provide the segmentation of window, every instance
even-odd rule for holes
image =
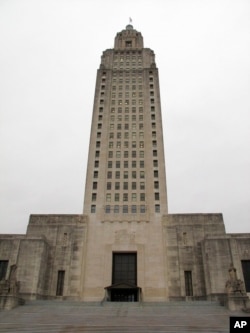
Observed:
[[[107,194],[106,195],[106,201],[109,202],[111,201],[111,194],[109,193]]]
[[[106,187],[107,190],[111,190],[112,188],[112,183],[111,182],[107,182]]]
[[[107,178],[110,179],[112,178],[112,171],[108,171],[107,174]]]
[[[153,160],[153,165],[154,167],[158,167],[158,160]]]
[[[128,201],[128,195],[129,194],[125,193],[123,195],[123,201]]]
[[[136,183],[136,182],[132,182],[132,190],[136,190],[136,186],[137,188]]]
[[[56,296],[62,296],[63,294],[64,283],[65,271],[63,270],[59,270],[58,272],[57,287],[56,292]]]
[[[140,151],[139,154],[140,158],[144,158],[144,151]]]
[[[132,171],[132,178],[135,179],[136,179],[136,171]]]
[[[156,124],[154,123],[151,124],[151,125],[154,130],[156,128]]]
[[[119,193],[115,193],[115,200],[116,202],[120,200],[120,196]]]
[[[153,114],[151,114],[151,120],[155,120],[155,115]]]
[[[111,132],[109,134],[109,139],[113,139],[114,138],[114,134],[115,133]]]
[[[96,205],[91,205],[91,213],[95,213],[96,211]]]
[[[154,181],[154,189],[159,189],[159,182],[158,181]]]
[[[128,205],[123,205],[123,213],[128,213]]]
[[[113,142],[111,142],[113,141],[109,142],[109,148],[113,148]]]
[[[140,168],[144,168],[144,161],[140,161]]]
[[[158,141],[154,140],[152,141],[152,145],[154,148],[157,147],[157,142]]]
[[[157,157],[157,150],[153,150],[153,156],[156,157]]]
[[[126,161],[128,160],[124,161],[124,168],[128,168],[128,161]]]
[[[106,205],[105,208],[105,213],[108,213],[109,214],[111,210],[110,207],[110,205]]]
[[[131,213],[133,214],[137,213],[137,206],[136,205],[132,205],[131,208]]]
[[[127,48],[131,48],[132,46],[132,41],[125,41],[125,45]]]
[[[145,182],[140,182],[140,190],[144,190],[145,188]]]
[[[128,182],[124,182],[123,185],[123,189],[126,190],[128,189]]]
[[[114,208],[114,213],[119,213],[119,205],[115,205]]]
[[[120,188],[120,182],[115,182],[115,190],[119,190]]]
[[[124,158],[128,158],[128,151],[124,151]]]
[[[190,271],[184,271],[185,282],[185,286],[186,296],[193,296],[193,292],[192,279],[192,272]]]
[[[98,123],[98,129],[101,129],[102,128],[102,124],[100,123]]]
[[[128,171],[124,171],[123,176],[124,179],[128,179]]]
[[[144,171],[140,171],[140,177],[141,179],[145,178],[145,174]]]
[[[250,292],[250,260],[242,260],[242,268],[244,279],[246,290],[246,292]]]
[[[152,133],[152,138],[156,138],[156,132],[154,130]]]
[[[132,193],[131,199],[133,200],[131,201],[136,201],[137,199],[136,193]]]
[[[132,168],[136,168],[136,161],[133,160],[131,163]]]
[[[157,178],[158,178],[158,170],[154,170],[154,177]]]
[[[95,153],[95,157],[98,158],[100,155],[100,151],[96,151]]]
[[[132,140],[136,140],[136,132],[132,132]]]
[[[95,161],[94,163],[94,167],[97,167],[95,168],[99,167],[99,161]]]
[[[113,151],[109,151],[108,153],[108,157],[111,158],[113,158]]]
[[[160,200],[160,195],[157,191],[154,195],[155,196],[155,200]]]
[[[92,190],[93,189],[97,189],[97,185],[98,183],[97,182],[93,182]]]
[[[135,158],[136,156],[136,151],[132,151],[132,157]]]
[[[140,213],[145,213],[146,210],[145,205],[140,205]]]
[[[120,151],[116,151],[116,157],[119,158],[121,157],[121,152]]]
[[[161,205],[157,204],[155,206],[155,213],[160,213],[160,206]]]
[[[145,201],[145,193],[140,193],[140,201]]]
[[[120,168],[120,161],[116,161],[116,168]]]
[[[115,177],[116,179],[120,179],[120,171],[116,171],[115,173]]]
[[[101,138],[101,132],[97,132],[97,138]]]
[[[8,266],[8,262],[10,261],[7,260],[0,260],[0,281],[4,279],[6,279],[6,275]]]
[[[93,178],[98,178],[98,171],[94,171],[94,175]]]
[[[112,161],[108,161],[108,168],[112,168]]]
[[[92,201],[96,201],[97,195],[96,193],[92,193]]]

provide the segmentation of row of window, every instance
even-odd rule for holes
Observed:
[[[120,99],[124,97],[126,98],[130,98],[130,97],[134,98],[139,97],[143,97],[143,93],[142,91],[140,92],[125,92],[124,94],[121,92],[120,91],[117,95],[114,91],[111,95],[112,100],[113,99],[120,98]],[[153,92],[150,92],[150,96],[153,96],[154,95]],[[115,90],[116,88],[116,86],[113,86],[112,89]],[[103,96],[102,93],[101,96]],[[127,85],[126,87],[128,87]]]
[[[121,141],[116,141],[115,143],[112,141],[111,140],[108,144],[109,149],[110,148],[115,148],[113,147],[120,148],[123,146],[125,148],[129,148],[129,146],[132,148],[138,148],[136,147],[143,148],[144,148],[144,141],[141,141],[137,143],[136,141],[132,141],[129,145],[129,141],[124,141],[122,145]],[[156,141],[153,141],[153,147],[155,147],[157,146]],[[101,146],[97,144],[100,141],[97,141],[96,146],[97,148]]]
[[[133,168],[137,168],[139,166],[140,168],[144,168],[144,160],[140,161],[133,160],[130,162],[130,166]],[[108,168],[121,168],[122,165],[120,161],[108,161]],[[124,161],[123,162],[123,167],[125,168],[129,168],[129,162],[130,161],[126,160]],[[140,163],[137,163],[138,162]]]
[[[137,136],[138,136],[138,134],[140,139],[144,139],[144,132],[140,131],[142,132],[137,133],[139,132],[118,132],[117,131],[116,136],[114,132],[110,132],[109,135],[109,139],[114,139],[115,135],[117,139],[121,139],[122,137],[122,133],[125,140],[126,139],[132,138],[130,139],[135,140],[136,140]],[[152,132],[152,134],[155,138],[156,136],[156,132]]]
[[[108,158],[114,158],[112,157],[121,158],[122,156],[121,151],[108,151]],[[134,151],[131,151],[131,156],[132,158],[136,158],[138,156],[140,158],[144,158],[144,151],[139,151],[139,152],[135,150],[136,151],[132,150]],[[123,153],[123,157],[125,158],[129,158],[129,151],[124,151]],[[156,157],[157,157],[157,150],[153,150],[153,156]],[[100,151],[96,151],[95,155],[98,157],[100,156]],[[97,166],[95,165],[95,167],[99,167]]]
[[[115,206],[110,205],[106,205],[105,208],[105,212],[106,214],[113,213],[117,214],[122,213],[126,213],[124,214],[130,213],[134,214],[139,213],[145,214],[146,212],[146,205],[130,205],[132,206],[126,205],[113,205]],[[159,204],[155,204],[155,211],[156,213],[160,213],[160,206]],[[96,213],[96,205],[92,204],[94,205],[91,205],[91,213]]]
[[[115,179],[120,179],[121,177],[121,175],[123,175],[123,179],[129,179],[129,173],[132,179],[137,179],[137,176],[138,174],[140,179],[144,179],[145,177],[145,172],[143,171],[138,171],[140,172],[134,171],[123,171],[122,173],[119,171],[108,171],[107,174],[107,179],[112,179],[113,177],[112,178],[113,174]],[[154,171],[154,177],[158,177],[158,170],[156,175],[156,171]]]
[[[111,189],[118,190],[122,189],[124,190],[128,190],[130,187],[132,190],[136,190],[137,188],[137,187],[141,190],[145,190],[145,182],[143,181],[138,182],[138,183],[133,181],[131,182],[124,182],[122,183],[118,182],[114,182],[114,183],[109,181],[109,182],[106,183],[106,189],[109,190],[113,190]],[[154,181],[154,189],[159,189],[159,183],[158,181]],[[92,187],[93,189],[97,189],[97,182],[93,182],[93,186]]]

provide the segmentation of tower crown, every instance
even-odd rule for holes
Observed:
[[[143,47],[143,38],[141,34],[141,33],[134,29],[132,25],[128,23],[125,30],[123,30],[116,35],[115,40],[114,49],[126,50],[133,49],[142,49]]]

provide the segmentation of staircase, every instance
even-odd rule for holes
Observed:
[[[183,333],[190,332],[229,333],[229,315],[239,316],[246,315],[242,313],[231,313],[226,309],[215,302],[202,301],[192,302],[147,303],[117,303],[113,302],[100,305],[100,303],[89,303],[62,301],[33,301],[10,311],[0,311],[0,333],[20,332],[31,333],[46,333],[50,332],[57,333],[94,333],[123,333],[127,332],[132,333],[148,333],[167,332],[175,333],[179,332]]]

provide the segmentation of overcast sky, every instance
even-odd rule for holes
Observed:
[[[96,74],[102,51],[113,46],[115,34],[125,28],[131,16],[134,28],[141,32],[144,38],[144,46],[154,50],[160,77],[169,209],[169,213],[223,213],[227,232],[250,232],[250,23],[250,0],[244,0],[104,0],[0,0],[0,233],[25,233],[30,214],[71,213],[82,214],[88,148]]]

